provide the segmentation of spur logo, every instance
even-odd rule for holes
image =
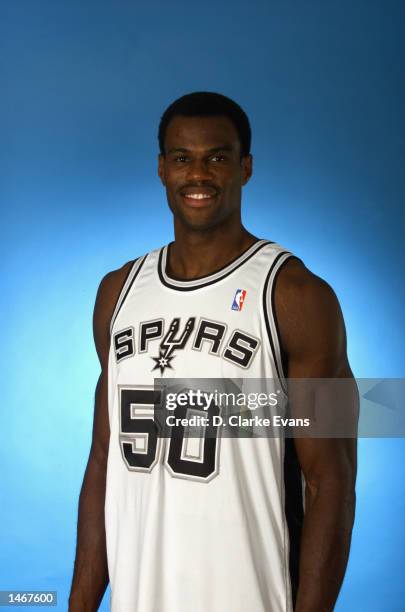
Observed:
[[[189,317],[182,326],[180,317],[175,317],[170,323],[165,334],[165,320],[161,318],[141,322],[138,327],[138,339],[135,343],[135,328],[131,326],[116,332],[113,337],[113,345],[117,364],[125,359],[136,355],[149,357],[154,362],[151,366],[151,371],[159,370],[161,374],[167,369],[176,369],[172,362],[179,352],[187,348],[192,351],[205,352],[213,356],[220,356],[224,359],[244,369],[249,368],[260,345],[259,339],[239,329],[227,333],[227,324],[201,317],[196,325],[196,317]],[[158,350],[150,348],[159,340]]]

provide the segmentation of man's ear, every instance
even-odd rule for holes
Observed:
[[[160,153],[159,152],[158,159],[158,176],[159,176],[162,183],[165,187],[165,178],[164,163],[165,159],[163,155]]]
[[[242,174],[242,185],[245,185],[249,180],[252,175],[253,171],[253,156],[250,154],[246,155],[241,158]]]

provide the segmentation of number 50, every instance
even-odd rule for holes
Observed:
[[[207,411],[197,406],[177,406],[173,413],[176,419],[183,419],[195,415],[207,416],[209,423],[201,429],[198,437],[189,437],[187,428],[181,425],[176,425],[169,428],[162,420],[165,416],[162,406],[162,390],[157,390],[152,386],[138,386],[134,387],[119,387],[119,414],[120,420],[119,439],[123,460],[130,471],[150,473],[162,456],[161,445],[163,433],[168,439],[168,448],[163,462],[172,476],[199,480],[207,482],[216,476],[219,470],[218,443],[219,426],[212,425],[212,417],[219,414],[219,407],[211,404]]]

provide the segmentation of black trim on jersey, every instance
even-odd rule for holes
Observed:
[[[278,377],[281,383],[282,378],[285,378],[284,373],[279,371],[278,362],[274,344],[269,320],[269,316],[267,306],[267,291],[270,277],[279,259],[288,253],[288,251],[281,251],[277,256],[273,262],[266,277],[263,292],[263,307],[265,323],[268,336]],[[273,308],[273,296],[270,302]],[[273,282],[272,291],[272,295],[274,292],[274,284]],[[280,338],[278,335],[279,344],[280,346]],[[282,265],[279,267],[282,268]],[[286,261],[289,259],[288,257]]]
[[[301,534],[304,516],[303,495],[303,490],[300,465],[297,456],[294,439],[292,438],[285,438],[284,462],[284,466],[285,514],[289,536],[289,572],[291,585],[293,605],[295,610],[299,578],[299,563]]]
[[[163,285],[169,288],[181,291],[190,291],[211,285],[227,277],[255,255],[264,247],[274,242],[272,241],[265,241],[252,251],[252,253],[237,265],[227,272],[212,280],[191,286],[187,286],[187,283],[209,278],[225,270],[239,260],[243,258],[244,254],[248,252],[257,242],[261,242],[261,239],[259,239],[239,255],[233,260],[221,268],[210,274],[193,279],[184,280],[172,278],[171,280],[183,283],[185,286],[178,286],[166,281],[162,272],[162,264],[164,247],[160,250],[158,262],[158,275]],[[165,272],[167,277],[169,278],[166,271]]]
[[[275,274],[273,281],[272,289],[271,294],[271,306],[277,335],[280,349],[281,363],[283,371],[284,378],[287,378],[288,374],[288,357],[281,342],[281,338],[278,320],[277,318],[275,306],[275,289],[277,278],[285,263],[292,259],[296,259],[302,263],[301,259],[294,255],[291,255],[278,269]]]
[[[289,537],[289,572],[292,596],[293,608],[295,610],[299,579],[299,563],[301,534],[304,516],[303,491],[301,468],[299,463],[293,438],[285,438],[284,459],[284,509]],[[275,329],[280,350],[282,372],[279,371],[278,363],[270,325],[267,301],[267,291],[271,275],[279,260],[289,252],[284,250],[275,259],[267,275],[263,292],[263,306],[266,328],[270,343],[276,369],[280,381],[288,376],[288,362],[287,355],[282,346],[279,326],[275,308],[275,288],[278,275],[285,263],[293,258],[301,261],[297,256],[291,255],[285,259],[276,271],[271,289],[270,306],[272,310]]]
[[[111,320],[110,329],[112,330],[115,322],[128,294],[146,259],[146,255],[143,256],[143,260],[140,264],[131,281],[122,299],[118,309],[114,316]],[[130,268],[119,293],[118,298],[113,311],[113,314],[121,297],[121,293],[133,269],[136,264],[141,258],[139,257],[134,260],[132,265]]]

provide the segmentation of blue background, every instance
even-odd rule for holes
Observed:
[[[403,32],[405,4],[402,0],[222,2],[133,2],[14,1],[1,3],[0,49],[2,137],[0,157],[2,218],[1,295],[3,348],[1,352],[2,399],[1,423],[0,589],[58,589],[61,611],[66,609],[74,557],[77,501],[90,443],[94,387],[100,370],[92,341],[91,316],[98,283],[106,272],[172,239],[172,224],[163,189],[156,175],[158,121],[166,106],[182,94],[197,90],[219,91],[237,100],[249,114],[253,132],[254,176],[244,191],[243,220],[252,233],[277,241],[298,254],[312,270],[334,286],[346,319],[350,362],[357,377],[403,377],[404,224],[402,208],[405,194]],[[361,440],[359,444],[358,502],[351,556],[336,611],[398,611],[404,609],[403,549],[405,505],[403,482],[404,440]]]

